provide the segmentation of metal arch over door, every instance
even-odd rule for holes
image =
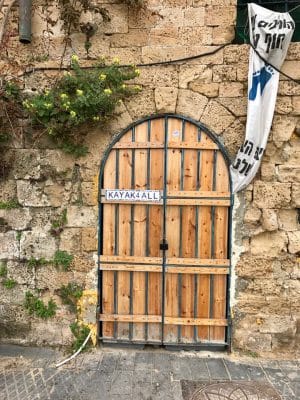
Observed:
[[[173,115],[165,115],[152,117],[136,123],[120,134],[108,150],[101,166],[99,206],[100,221],[99,234],[99,337],[103,343],[148,344],[184,347],[228,346],[230,341],[228,302],[230,263],[230,233],[232,200],[228,161],[225,151],[214,136],[202,125],[184,117]]]

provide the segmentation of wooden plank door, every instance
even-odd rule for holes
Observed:
[[[230,183],[226,159],[219,146],[206,129],[184,118],[170,115],[146,120],[130,128],[112,146],[102,168],[101,216],[102,229],[100,229],[102,246],[100,252],[101,286],[101,339],[105,342],[139,343],[180,345],[226,344],[227,308],[227,284],[230,264],[228,243],[230,200]],[[131,189],[139,191],[152,190],[159,191],[162,199],[156,203],[105,199],[105,189]]]

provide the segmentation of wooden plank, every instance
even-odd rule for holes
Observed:
[[[207,259],[211,258],[211,231],[212,227],[211,220],[211,206],[203,206],[199,207],[198,232],[198,241],[199,257],[202,259]],[[199,177],[200,187],[202,191],[212,191],[213,175],[214,153],[215,152],[206,150],[201,152],[200,157],[200,175]],[[209,318],[210,286],[210,279],[208,274],[206,275],[201,275],[198,279],[197,293],[198,303],[198,308],[197,317],[204,318]],[[198,336],[199,340],[209,340],[209,327],[198,327]],[[206,142],[212,140],[202,132],[201,135],[201,142]]]
[[[230,192],[226,191],[202,191],[190,190],[186,190],[174,191],[172,190],[167,192],[167,196],[170,197],[175,197],[186,198],[184,197],[193,198],[222,198],[226,198],[230,199]],[[187,176],[187,173],[185,176],[185,180],[186,182],[187,178],[191,178],[191,176]],[[187,157],[188,156],[188,152],[186,152]]]
[[[105,255],[113,255],[115,250],[115,205],[105,205],[103,208],[103,246],[102,250]],[[114,312],[114,273],[109,271],[102,272],[102,303],[103,313],[110,313]],[[116,159],[116,152],[112,150],[107,160],[104,172],[104,186],[108,186],[115,187]],[[103,336],[109,338],[113,338],[114,328],[113,323],[108,322],[103,324],[102,328]]]
[[[112,321],[125,322],[130,323],[128,322],[135,323],[151,323],[155,322],[156,323],[160,323],[162,319],[161,316],[155,315],[129,315],[109,314],[100,314],[100,321]]]
[[[146,257],[142,256],[142,257],[138,256],[134,256],[122,255],[115,256],[101,255],[100,258],[100,262],[103,263],[110,263],[108,262],[115,263],[126,263],[147,264],[156,264],[161,265],[162,263],[162,257]]]
[[[183,267],[172,267],[167,268],[167,272],[181,274],[179,282],[181,283],[181,304],[180,317],[185,318],[191,318],[195,317],[194,313],[195,303],[195,275],[190,271],[185,271],[189,268]],[[183,259],[188,258],[195,257],[196,222],[196,207],[192,205],[192,206],[187,205],[182,208],[182,223],[180,228],[182,237],[181,246],[182,246],[181,255]],[[183,173],[182,192],[188,197],[192,197],[193,194],[198,193],[197,188],[197,160],[198,150],[185,149],[187,150],[182,150],[183,154]],[[198,142],[198,127],[190,123],[185,123],[184,141],[192,142]],[[180,340],[186,343],[194,342],[194,328],[191,326],[183,326],[181,330]],[[169,191],[174,193],[176,191]]]
[[[145,205],[136,204],[134,207],[134,220],[132,221],[134,234],[133,249],[133,254],[136,256],[146,256],[146,229],[147,211]],[[146,313],[145,306],[145,272],[139,271],[133,273],[133,315],[142,315]],[[136,149],[135,154],[134,189],[143,190],[147,189],[147,149]],[[135,132],[135,140],[138,142],[142,142],[147,140],[148,132],[148,122],[144,122],[136,127]],[[133,329],[133,340],[145,340],[145,324],[134,324]]]
[[[166,267],[166,272],[170,273],[191,274],[215,274],[219,275],[229,274],[229,269],[227,268],[213,268],[193,267]],[[192,295],[193,293],[190,289],[190,294]],[[181,284],[186,285],[184,282]]]
[[[230,200],[212,199],[169,199],[168,197],[167,201],[167,205],[170,206],[188,205],[193,206],[219,206],[226,207],[230,206],[231,202]]]
[[[216,207],[215,212],[215,235],[214,239],[215,255],[216,259],[227,257],[228,241],[228,208]],[[225,318],[226,314],[226,289],[227,283],[226,276],[215,276],[214,281],[213,300],[214,298],[213,309],[213,318]],[[216,190],[229,190],[229,175],[227,166],[221,153],[218,153],[216,163],[217,161],[216,170]],[[215,327],[211,329],[211,340],[225,340],[225,329],[221,327]]]
[[[162,266],[156,265],[150,266],[152,265],[148,265],[128,264],[101,264],[100,266],[100,270],[107,271],[127,271],[138,272],[136,271],[145,272],[161,272],[162,270]]]
[[[219,150],[218,145],[212,142],[211,143],[191,142],[180,142],[172,140],[168,142],[167,147],[169,149],[188,149],[211,150]],[[128,142],[124,143],[118,142],[113,147],[113,149],[155,149],[164,148],[164,142],[139,142],[141,143],[133,142]]]
[[[154,205],[149,208],[149,231],[148,246],[149,256],[154,257],[159,257],[162,264],[161,254],[159,246],[162,238],[163,214],[163,207]],[[158,273],[150,272],[148,276],[148,313],[154,315],[162,315],[162,274]],[[150,149],[150,189],[157,190],[163,190],[164,165],[164,149]],[[156,142],[164,142],[165,128],[164,118],[159,119],[155,119],[151,121],[150,140]],[[148,327],[148,339],[154,341],[161,340],[161,324],[155,323],[151,323]]]
[[[129,256],[131,243],[130,239],[131,223],[131,209],[130,205],[119,204],[119,211],[118,236],[119,237],[118,252],[118,256]],[[130,272],[122,271],[118,271],[118,288],[117,292],[118,304],[118,314],[128,314],[130,311]],[[126,189],[131,187],[132,165],[132,152],[128,150],[119,150],[119,189]],[[122,323],[118,323],[118,338],[129,339],[129,324]],[[121,143],[130,140],[132,136],[131,130],[119,140]]]
[[[228,325],[228,321],[225,319],[220,319],[190,318],[182,318],[166,317],[164,321],[166,325],[167,324],[176,325],[181,325],[190,326],[188,325],[197,326],[221,326],[223,327]]]
[[[180,253],[180,209],[178,206],[172,207],[167,206],[166,215],[166,236],[169,246],[167,254],[171,257],[179,257]],[[180,190],[181,168],[181,149],[167,149],[167,190]],[[165,317],[178,317],[178,276],[175,274],[165,274]],[[171,140],[180,143],[182,139],[182,121],[174,118],[168,118],[168,145]],[[178,339],[178,327],[173,325],[164,327],[164,337],[166,342],[171,343],[176,343]]]
[[[166,265],[184,265],[205,266],[230,266],[230,260],[228,259],[213,259],[209,258],[207,259],[187,258],[183,258],[171,257],[166,259]]]

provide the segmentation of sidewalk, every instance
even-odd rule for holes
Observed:
[[[296,361],[268,361],[257,359],[231,357],[223,354],[187,352],[171,352],[163,350],[137,350],[104,348],[81,354],[74,360],[57,369],[54,364],[66,357],[60,352],[50,349],[33,348],[8,345],[0,345],[0,400],[118,400],[222,400],[226,399],[239,400],[300,400],[300,364]]]

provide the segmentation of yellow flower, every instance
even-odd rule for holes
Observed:
[[[45,96],[48,96],[50,92],[49,90],[45,90]]]
[[[126,87],[126,85],[124,84],[122,84],[122,89],[125,89]]]
[[[99,76],[99,80],[104,81],[105,80],[107,76],[104,74],[100,74]]]
[[[48,129],[48,134],[51,135],[53,135],[53,129],[51,128]]]
[[[120,59],[118,57],[114,57],[112,61],[113,64],[119,64],[120,63]]]
[[[45,108],[50,109],[54,106],[53,105],[52,103],[44,103]]]
[[[68,95],[64,93],[63,92],[60,96],[62,100],[63,98],[63,100],[68,98]]]
[[[83,91],[79,89],[77,89],[76,92],[78,96],[82,96],[83,95]]]
[[[76,112],[72,110],[70,112],[70,116],[73,118],[77,117],[76,116]]]
[[[75,54],[73,54],[71,58],[72,62],[78,62],[79,60],[78,56]]]
[[[100,119],[100,117],[98,116],[94,116],[93,119],[95,121],[99,121]]]
[[[28,101],[29,100],[24,100],[22,104],[23,104],[24,107],[28,109],[29,107],[30,109],[30,105]]]
[[[112,93],[111,89],[107,88],[109,89],[105,89],[104,92],[105,94],[109,95],[113,94]]]
[[[139,69],[135,69],[134,71],[137,76],[141,75],[140,74],[140,70]]]
[[[71,73],[69,71],[65,71],[63,75],[66,76],[71,76]]]
[[[142,90],[141,86],[136,85],[135,84],[134,89],[138,91]]]

